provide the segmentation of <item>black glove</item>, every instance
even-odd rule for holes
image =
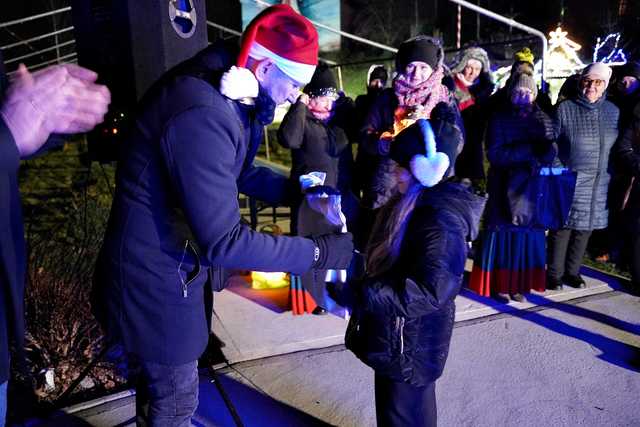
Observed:
[[[537,161],[544,164],[548,164],[552,163],[557,153],[554,146],[553,141],[545,140],[541,140],[533,143],[532,146],[532,151]]]
[[[351,309],[356,306],[358,299],[357,289],[360,287],[360,283],[356,282],[339,282],[335,283],[329,282],[326,285],[326,289],[329,296],[338,304],[343,307]]]
[[[317,270],[328,269],[346,269],[349,265],[353,255],[353,235],[350,233],[331,233],[310,238],[314,241],[316,247],[314,253],[314,261],[312,268]]]
[[[457,124],[457,118],[458,116],[453,106],[451,106],[444,102],[439,102],[433,109],[431,113],[431,121],[440,121],[455,125]]]
[[[363,279],[365,275],[366,271],[366,258],[363,254],[356,250],[355,249],[354,255],[350,264],[347,270],[347,281],[357,281]]]

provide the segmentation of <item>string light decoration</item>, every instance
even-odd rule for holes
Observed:
[[[627,59],[623,49],[618,47],[621,35],[620,33],[611,33],[602,39],[598,36],[594,49],[593,58],[593,62],[602,62],[611,65],[623,65],[627,63]]]
[[[568,33],[559,26],[554,30],[549,33],[546,67],[546,75],[550,97],[554,102],[561,86],[565,79],[583,69],[586,65],[580,58],[577,53],[582,47],[581,45],[568,38]],[[500,68],[492,73],[496,86],[496,90],[504,86],[510,75],[511,66],[506,66]],[[536,82],[540,85],[542,64],[539,59],[534,66],[534,74]]]
[[[568,33],[559,26],[555,30],[549,33],[547,61],[546,67],[548,77],[568,77],[585,67],[586,64],[580,59],[577,53],[581,48],[581,46],[567,37]]]
[[[574,74],[586,66],[577,53],[581,49],[581,45],[573,41],[567,37],[568,33],[559,26],[554,30],[549,33],[546,68],[546,76],[550,79],[560,79],[565,78]],[[496,70],[493,74],[494,80],[498,88],[503,86],[509,77],[512,66],[507,66]],[[534,67],[536,80],[540,84],[541,76],[541,61],[537,60]]]

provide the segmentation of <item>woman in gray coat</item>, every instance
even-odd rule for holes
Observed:
[[[563,229],[550,232],[548,244],[547,289],[560,289],[563,283],[576,288],[585,288],[584,279],[580,276],[579,271],[589,238],[593,230],[606,228],[608,219],[607,202],[607,192],[610,176],[608,169],[610,151],[618,136],[619,109],[604,96],[612,71],[606,64],[596,62],[589,65],[582,71],[579,81],[579,92],[577,96],[564,101],[558,106],[556,120],[556,133],[560,159],[568,167],[578,173],[575,192],[567,223]]]

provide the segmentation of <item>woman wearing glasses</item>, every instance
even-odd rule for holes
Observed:
[[[348,125],[353,116],[354,105],[352,100],[337,90],[336,80],[330,68],[325,64],[319,64],[310,82],[284,117],[278,131],[278,141],[283,147],[291,149],[292,165],[290,177],[292,188],[300,188],[300,176],[315,172],[325,173],[323,184],[333,190],[342,190],[343,210],[349,221],[352,217],[350,208],[352,199],[349,191],[350,183],[340,181],[350,174],[343,169],[349,168],[352,161],[348,136]],[[291,209],[291,234],[305,237],[330,232],[336,232],[335,225],[323,222],[322,218],[308,211],[309,205],[302,203],[303,195],[301,191],[293,201]],[[325,314],[329,304],[324,297],[324,273],[310,272],[301,277],[304,288],[309,291],[317,306],[311,313],[315,314]]]
[[[547,276],[547,289],[560,289],[564,283],[575,288],[585,288],[585,282],[579,271],[589,238],[593,230],[606,228],[608,223],[607,194],[610,177],[608,169],[610,151],[618,136],[619,109],[605,98],[605,94],[612,72],[611,68],[602,63],[597,62],[589,65],[583,70],[579,78],[577,95],[563,101],[558,105],[555,127],[560,159],[566,166],[577,172],[576,188],[566,227],[549,233]]]

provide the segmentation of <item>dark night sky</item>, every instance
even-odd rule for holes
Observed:
[[[480,5],[498,13],[513,17],[517,21],[537,29],[548,35],[562,20],[562,28],[569,33],[569,37],[583,46],[580,52],[583,57],[590,57],[597,37],[606,35],[610,32],[623,29],[622,25],[627,24],[627,32],[623,40],[631,41],[631,28],[637,34],[640,12],[640,0],[628,0],[629,10],[626,20],[618,16],[619,0],[543,0],[528,1],[480,0]],[[439,14],[440,23],[445,30],[447,44],[453,44],[455,35],[456,6],[448,1],[440,0],[442,7],[447,12]],[[480,21],[480,40],[486,40],[508,36],[508,26],[481,16]],[[463,11],[463,43],[476,39],[476,13],[471,11]],[[632,26],[629,22],[633,6],[636,25]],[[514,28],[512,36],[517,37],[525,34]],[[562,4],[564,4],[564,17],[561,17]],[[475,4],[479,1],[470,0]]]

